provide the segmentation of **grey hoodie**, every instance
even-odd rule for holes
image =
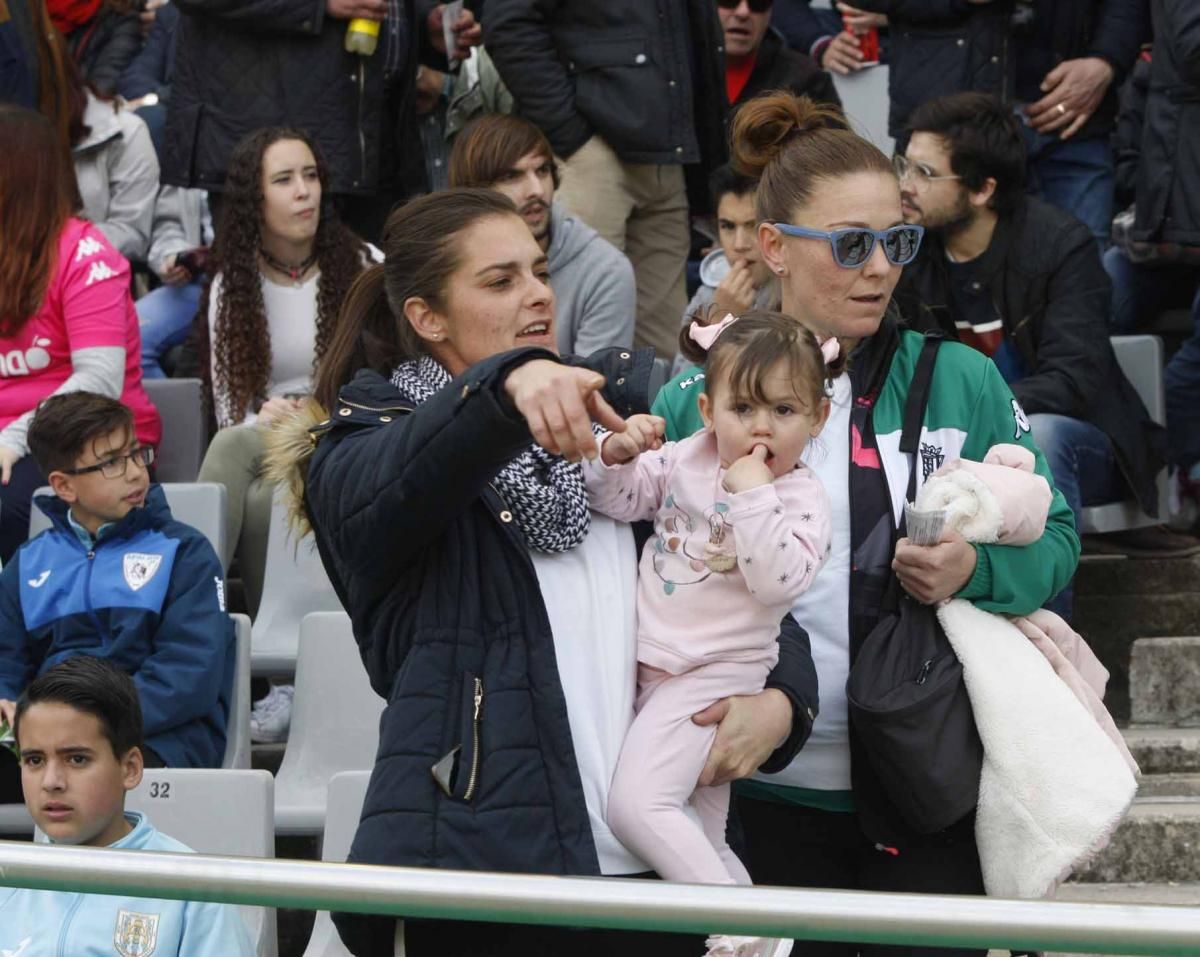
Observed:
[[[585,356],[602,348],[632,345],[636,306],[636,288],[633,268],[625,255],[583,222],[569,215],[557,204],[553,204],[551,216],[551,241],[548,251],[550,282],[556,298],[557,343],[561,353]]]

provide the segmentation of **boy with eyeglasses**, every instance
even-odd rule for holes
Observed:
[[[106,659],[132,677],[145,718],[145,764],[150,767],[219,767],[223,758],[235,660],[234,628],[225,610],[223,571],[213,547],[199,531],[173,519],[162,489],[149,481],[154,449],[137,444],[131,411],[115,399],[77,391],[50,397],[40,404],[27,435],[30,449],[55,494],[36,497],[35,503],[52,520],[52,527],[22,546],[0,575],[0,727],[14,723],[15,701],[33,679],[61,661],[78,653]],[[0,748],[0,803],[20,801],[19,771],[9,751]]]

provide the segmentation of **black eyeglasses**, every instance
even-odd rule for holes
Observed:
[[[753,13],[761,13],[768,12],[772,7],[773,0],[747,0],[748,9]],[[717,7],[724,9],[735,9],[740,6],[741,0],[717,0]]]
[[[894,265],[904,266],[912,262],[919,249],[925,227],[917,225],[898,225],[882,230],[874,230],[855,227],[824,231],[780,223],[772,223],[780,232],[788,236],[827,240],[830,245],[834,260],[843,268],[861,268],[872,255],[877,240],[881,242],[887,259]]]
[[[75,476],[96,472],[100,472],[105,479],[115,479],[124,477],[127,471],[128,464],[131,460],[141,467],[147,469],[154,462],[155,456],[153,447],[147,446],[140,446],[132,449],[127,453],[117,455],[93,465],[77,468],[60,470],[65,474]]]

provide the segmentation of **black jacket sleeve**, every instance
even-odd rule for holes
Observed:
[[[1111,65],[1115,73],[1113,86],[1118,88],[1135,63],[1141,42],[1147,38],[1147,4],[1141,0],[1102,0],[1094,21],[1094,25],[1087,49],[1087,55],[1103,58]]]
[[[552,19],[563,0],[488,0],[483,22],[485,45],[502,79],[520,105],[521,113],[535,124],[545,133],[557,155],[567,158],[580,148],[592,135],[591,125],[576,109],[574,84],[565,65],[560,60],[551,30]]]
[[[95,51],[94,56],[85,55],[88,63],[86,77],[101,93],[110,94],[116,91],[118,79],[140,50],[142,42],[140,23],[137,14],[118,14],[111,12],[105,15],[114,18],[109,26],[111,31],[100,49]]]
[[[889,19],[914,23],[932,23],[963,20],[973,9],[968,0],[859,0],[855,4],[858,8],[888,15]]]
[[[157,94],[161,102],[165,102],[169,95],[169,81],[167,74],[171,45],[174,40],[174,29],[179,13],[171,4],[157,10],[154,23],[142,49],[122,73],[117,82],[116,91],[127,100],[133,100],[152,92]]]
[[[1031,375],[1012,384],[1012,391],[1027,413],[1051,413],[1087,420],[1097,391],[1111,386],[1104,380],[1113,370],[1108,324],[1111,299],[1111,285],[1100,259],[1095,241],[1082,223],[1074,223],[1063,241],[1065,246],[1058,268],[1049,276],[1045,312],[1042,318],[1040,338],[1036,345],[1036,365]]]
[[[789,614],[782,620],[779,638],[779,661],[768,677],[765,687],[779,689],[787,695],[793,707],[792,729],[786,740],[759,769],[764,773],[776,773],[786,768],[807,741],[819,710],[818,681],[808,633]]]

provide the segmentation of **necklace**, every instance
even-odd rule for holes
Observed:
[[[285,275],[297,286],[301,286],[301,279],[317,260],[317,254],[315,250],[311,255],[297,265],[291,265],[283,262],[272,255],[264,248],[260,247],[260,255],[268,266]]]

